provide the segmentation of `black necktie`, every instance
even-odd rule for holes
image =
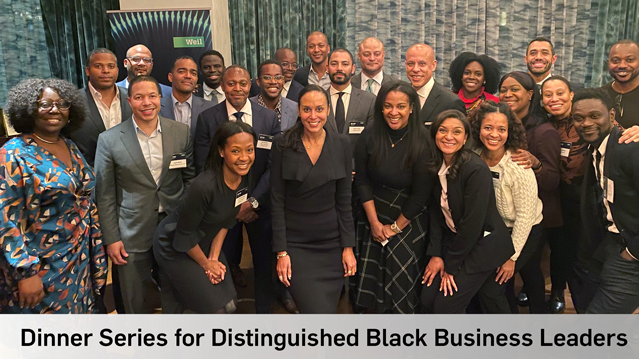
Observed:
[[[242,119],[242,117],[244,113],[242,112],[237,112],[233,114],[236,118],[238,123],[239,122],[243,122]]]
[[[339,97],[337,101],[335,113],[335,119],[338,130],[338,133],[342,133],[345,123],[345,111],[344,104],[342,100],[342,95],[343,97],[344,92],[340,92],[338,93]]]

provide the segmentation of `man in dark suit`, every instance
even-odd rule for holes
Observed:
[[[310,64],[298,69],[295,74],[294,79],[303,86],[306,86],[310,84],[315,84],[320,86],[326,90],[330,87],[330,80],[327,71],[327,61],[330,48],[327,37],[322,32],[316,31],[310,34],[307,38],[307,45],[306,50],[311,62]]]
[[[198,89],[195,95],[216,104],[221,103],[225,98],[224,92],[220,86],[222,79],[222,75],[225,70],[224,59],[221,53],[215,50],[207,50],[200,56],[199,63],[199,68],[203,78],[203,83]]]
[[[370,92],[377,95],[381,86],[386,83],[397,79],[391,75],[383,72],[383,67],[385,55],[383,43],[378,38],[370,37],[361,42],[359,46],[357,55],[362,68],[361,72],[354,76],[351,80],[352,85],[356,88]]]
[[[280,63],[284,72],[284,85],[281,94],[281,96],[298,103],[300,91],[305,87],[293,79],[295,73],[299,66],[297,61],[295,52],[289,48],[280,48],[275,52],[274,59]],[[250,96],[253,97],[260,94],[260,86],[258,83],[257,78],[254,78],[251,85]]]
[[[442,111],[450,109],[456,109],[465,114],[465,105],[458,96],[434,80],[433,76],[437,63],[433,49],[429,45],[423,44],[415,44],[407,50],[405,58],[406,73],[409,80],[418,94],[421,103],[420,120],[428,127]]]
[[[153,59],[151,51],[144,45],[140,44],[133,46],[127,50],[126,57],[124,60],[124,65],[127,70],[127,77],[115,85],[128,89],[130,81],[135,77],[141,75],[146,75],[150,76],[153,68]],[[162,97],[167,97],[171,94],[171,89],[170,87],[160,83]]]
[[[250,98],[249,100],[276,113],[280,124],[282,133],[296,123],[298,115],[297,104],[293,101],[283,97],[282,93],[284,84],[283,68],[277,60],[266,60],[259,65],[257,81],[260,91],[258,95]]]
[[[80,91],[86,101],[88,112],[88,120],[83,122],[82,126],[71,134],[71,138],[77,146],[89,164],[93,167],[99,134],[130,118],[132,114],[127,98],[127,90],[115,85],[118,74],[117,58],[113,52],[104,48],[99,48],[90,52],[85,70],[90,83]]]
[[[161,105],[160,116],[167,118],[186,124],[190,127],[192,139],[194,136],[198,117],[201,112],[215,105],[211,102],[199,97],[193,96],[193,91],[197,83],[198,75],[198,70],[194,60],[188,56],[183,56],[176,59],[168,76],[169,81],[172,83],[172,95],[161,98]]]
[[[342,48],[338,48],[331,53],[328,64],[328,70],[331,81],[331,87],[329,88],[331,111],[328,116],[325,128],[330,131],[348,135],[353,149],[359,135],[367,125],[373,121],[374,113],[375,95],[369,92],[358,89],[351,84],[351,77],[354,73],[355,67],[351,53],[347,50]]]
[[[589,269],[598,268],[597,261],[604,264],[599,275],[601,283],[587,309],[587,313],[630,314],[639,306],[639,229],[639,220],[636,215],[639,211],[639,143],[618,144],[622,131],[613,124],[615,117],[614,103],[602,89],[586,89],[576,93],[573,101],[572,114],[573,124],[581,139],[590,144],[589,148],[588,167],[582,189],[582,210],[589,240],[580,242],[578,258],[582,260],[588,258],[595,262]],[[596,282],[587,284],[590,289],[597,288]],[[591,272],[589,278],[597,278]]]
[[[233,265],[238,267],[241,259],[242,226],[246,224],[253,260],[255,279],[255,303],[257,313],[270,313],[273,286],[272,279],[273,262],[272,249],[272,229],[270,211],[270,152],[274,136],[280,133],[280,126],[276,113],[248,100],[251,81],[248,71],[239,65],[232,65],[226,69],[222,77],[222,85],[226,98],[223,102],[201,113],[199,117],[194,143],[196,170],[201,173],[209,153],[211,140],[219,126],[226,121],[242,121],[252,126],[259,137],[256,150],[255,161],[251,170],[251,185],[249,191],[249,200],[241,205],[241,209],[236,217],[239,223],[229,231],[224,243],[223,250],[233,271]]]
[[[96,180],[96,203],[99,208],[102,233],[107,253],[117,269],[126,313],[143,314],[152,313],[159,294],[158,287],[152,276],[152,268],[156,267],[152,247],[153,237],[158,223],[177,207],[184,192],[195,175],[190,131],[187,125],[158,116],[160,108],[160,88],[156,80],[149,76],[141,75],[131,81],[128,100],[133,112],[132,119],[110,129],[99,135],[95,164]],[[162,305],[169,312],[166,298],[173,298],[169,292],[162,292]]]

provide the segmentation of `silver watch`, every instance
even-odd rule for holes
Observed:
[[[259,206],[259,202],[253,197],[249,197],[247,200],[251,205],[253,209],[257,209]]]

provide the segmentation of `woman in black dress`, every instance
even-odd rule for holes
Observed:
[[[233,299],[236,295],[232,279],[226,276],[227,263],[221,249],[226,234],[236,223],[236,216],[242,203],[248,199],[248,184],[247,175],[255,158],[254,147],[257,137],[251,126],[241,122],[226,122],[220,126],[213,138],[205,170],[195,178],[177,209],[161,222],[155,233],[153,249],[162,275],[163,313],[179,313],[185,309],[201,313],[224,313],[234,310]],[[172,292],[172,298],[166,294]]]
[[[434,178],[428,167],[431,156],[431,143],[426,130],[419,120],[419,102],[417,93],[408,82],[395,81],[381,86],[375,105],[375,118],[373,124],[362,133],[355,148],[355,162],[356,170],[355,183],[368,220],[357,221],[357,252],[359,275],[351,284],[354,309],[359,312],[394,313],[414,313],[420,297],[416,290],[425,266],[426,235],[428,221],[425,210]]]
[[[349,140],[346,135],[326,132],[323,128],[330,109],[326,92],[319,86],[309,85],[300,92],[299,103],[299,117],[295,125],[275,139],[272,151],[271,187],[273,229],[273,250],[276,254],[278,279],[287,286],[301,313],[335,313],[345,277],[354,275],[357,269],[352,247],[355,245],[351,207],[351,181],[352,163]]]

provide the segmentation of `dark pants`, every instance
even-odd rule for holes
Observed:
[[[639,261],[634,260],[627,260],[621,257],[621,253],[626,247],[619,234],[608,233],[607,238],[607,255],[601,273],[601,284],[586,312],[590,314],[632,314],[639,306]]]
[[[483,272],[468,274],[464,265],[462,268],[454,278],[458,291],[451,295],[444,297],[443,292],[439,291],[441,282],[441,278],[438,274],[433,281],[430,287],[422,286],[421,301],[422,307],[425,313],[444,314],[458,314],[465,313],[466,308],[477,293],[479,300],[483,312],[487,313],[502,314],[507,314],[511,312],[506,298],[504,294],[504,288],[495,281],[496,273],[495,269]]]
[[[258,213],[258,219],[252,223],[246,224],[246,228],[252,253],[254,273],[254,284],[256,313],[272,313],[271,304],[275,285],[273,277],[274,259],[274,255],[272,251],[272,222],[269,210],[261,209]],[[230,264],[240,264],[243,244],[242,229],[245,223],[238,223],[229,231],[225,239],[222,249]]]
[[[529,299],[529,305],[530,313],[535,314],[540,314],[547,313],[547,309],[545,301],[545,283],[543,274],[541,268],[541,263],[545,232],[540,224],[534,225],[516,263],[515,272],[520,274]],[[514,275],[506,284],[506,294],[512,313],[516,315],[519,311],[515,295],[514,286]]]

